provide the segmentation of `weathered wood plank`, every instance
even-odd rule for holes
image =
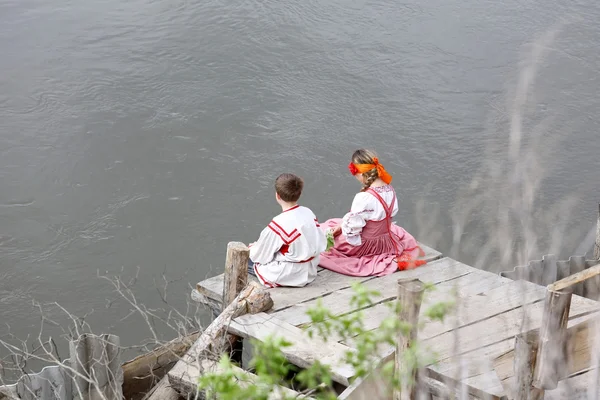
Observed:
[[[591,370],[591,371],[571,377],[560,382],[557,388],[551,391],[547,391],[543,400],[583,400],[598,399],[600,395],[597,390],[598,386],[598,370]]]
[[[331,367],[333,380],[347,386],[350,378],[354,376],[354,369],[343,362],[346,352],[352,349],[335,342],[324,342],[316,338],[309,338],[307,334],[299,328],[280,320],[274,316],[264,313],[260,313],[253,315],[246,315],[239,317],[232,321],[228,329],[230,333],[243,337],[263,341],[271,336],[283,337],[293,345],[282,350],[289,362],[300,367],[308,367],[316,360]]]
[[[377,278],[364,283],[365,288],[378,291],[381,295],[373,298],[373,302],[378,303],[383,302],[395,298],[397,294],[395,290],[395,282],[400,278],[417,278],[424,282],[438,283],[477,271],[475,268],[467,266],[449,258],[442,258],[415,269],[397,272],[393,274]],[[280,319],[297,326],[310,322],[310,318],[305,314],[309,308],[314,307],[320,300],[321,304],[337,316],[355,311],[355,308],[350,305],[350,300],[354,293],[352,288],[339,289],[326,296],[316,299],[293,305],[286,309],[273,313]]]
[[[434,289],[425,293],[421,310],[420,320],[424,320],[426,311],[435,304],[441,302],[457,302],[459,306],[463,304],[469,304],[469,301],[459,299],[462,298],[470,298],[469,293],[477,292],[482,281],[487,283],[488,279],[488,273],[480,272],[474,272],[460,276],[454,279],[442,282],[436,285]],[[371,307],[365,312],[368,316],[364,321],[364,328],[367,330],[377,329],[385,319],[392,315],[389,302],[385,302]],[[453,329],[454,325],[446,320],[444,322],[436,321],[428,321],[419,333],[421,339],[427,338]],[[476,310],[488,317],[486,310],[481,308],[482,299],[476,299],[479,306]],[[342,343],[351,347],[354,347],[355,340],[360,340],[360,338],[354,338]],[[514,284],[512,280],[508,280],[509,284]],[[332,335],[332,338],[340,339],[337,337]]]
[[[486,396],[492,399],[505,399],[507,398],[502,385],[493,371],[492,371],[466,379],[461,382],[469,388],[471,393],[480,393],[480,398]]]
[[[224,284],[224,273],[212,277],[204,280],[200,282],[196,285],[196,289],[198,293],[212,300],[219,301],[217,302],[222,303],[222,292]]]
[[[324,295],[333,291],[349,287],[355,282],[369,281],[375,277],[351,277],[343,275],[327,270],[323,270],[317,274],[317,278],[310,284],[303,288],[277,288],[269,289],[274,303],[273,311],[284,309],[294,304],[301,303]],[[200,282],[195,286],[198,293],[212,300],[222,302],[222,297],[224,281],[224,273]],[[425,253],[424,259],[430,262],[438,259],[442,257],[441,253],[434,249],[420,243]]]
[[[560,380],[584,370],[597,367],[593,364],[595,361],[593,356],[594,348],[594,335],[599,332],[600,324],[600,317],[593,315],[587,319],[572,326],[567,329],[567,358],[564,362],[559,378]],[[510,350],[497,358],[494,363],[494,368],[499,380],[504,382],[513,376],[514,372],[512,367],[515,354],[514,350]]]
[[[510,281],[510,282],[489,290],[481,294],[470,296],[464,296],[459,292],[460,297],[456,299],[457,303],[454,312],[449,315],[442,321],[435,321],[429,322],[423,329],[422,338],[433,338],[461,327],[465,327],[500,315],[525,305],[540,301],[544,298],[545,292],[544,288],[526,281]],[[478,285],[469,285],[468,288]]]
[[[423,305],[420,318],[423,319],[428,308],[437,303],[447,301],[456,301],[455,310],[442,321],[427,321],[419,333],[422,340],[435,337],[459,327],[475,323],[503,313],[526,304],[542,300],[545,293],[544,288],[526,281],[510,281],[488,291],[484,294],[474,295],[469,294],[478,291],[482,281],[485,283],[489,282],[486,271],[462,276],[455,279],[441,283],[432,290],[424,295]],[[384,320],[392,314],[387,303],[382,303],[368,309],[368,318],[364,321],[365,330],[377,329]],[[353,347],[354,340],[341,343]],[[454,293],[458,294],[457,298]]]
[[[217,373],[224,372],[218,362],[210,360],[204,359],[196,363],[191,363],[185,364],[185,370],[180,381],[179,388],[185,393],[196,393],[198,386],[198,377],[208,373]],[[232,367],[235,377],[236,383],[241,387],[246,387],[250,385],[256,385],[258,378],[257,376],[236,366]],[[273,391],[268,396],[268,400],[276,400],[294,398],[309,398],[291,389],[281,386],[275,386]]]
[[[478,348],[466,353],[440,361],[436,364],[429,367],[430,374],[438,379],[449,378],[460,380],[468,380],[470,386],[477,388],[485,392],[494,393],[498,389],[497,382],[488,387],[489,380],[480,376],[485,375],[494,370],[494,360],[509,352],[513,352],[515,345],[515,338],[512,337],[500,342]],[[599,313],[587,314],[583,313],[578,316],[571,315],[571,319],[568,326],[571,327],[596,316]],[[504,370],[513,371],[513,358],[504,361],[511,364],[502,367]],[[573,297],[574,302],[577,303],[577,299],[580,297]]]
[[[473,272],[479,276],[479,281],[478,285],[470,285],[459,289],[459,295],[463,297],[470,295],[483,295],[489,291],[514,281],[508,278],[502,277],[500,275],[486,271],[481,270],[477,270]]]
[[[463,353],[501,341],[508,338],[513,338],[518,334],[540,326],[542,317],[543,304],[539,302],[520,307],[485,320],[443,334],[434,338],[424,341],[430,349],[438,354],[438,360],[443,360],[452,356],[452,352]],[[571,309],[572,317],[598,310],[600,305],[596,302],[573,295]]]
[[[489,393],[483,391],[465,383],[449,379],[444,382],[426,376],[421,378],[424,386],[432,397],[433,400],[446,400],[450,399],[473,400],[507,400],[505,396],[499,396]]]

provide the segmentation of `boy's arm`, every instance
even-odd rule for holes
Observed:
[[[273,260],[277,252],[281,249],[284,241],[268,227],[267,227],[262,231],[258,240],[250,246],[250,258],[254,263],[265,264]]]

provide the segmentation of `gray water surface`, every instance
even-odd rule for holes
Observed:
[[[532,50],[526,44],[565,23],[552,41],[536,75],[535,94],[529,97],[533,122],[553,118],[544,128],[551,139],[541,141],[534,150],[556,149],[541,170],[547,175],[535,204],[547,208],[569,195],[577,195],[568,217],[575,241],[581,241],[594,224],[600,184],[599,125],[600,3],[596,0],[556,1],[407,0],[339,1],[207,0],[133,1],[0,0],[0,309],[0,337],[11,332],[21,337],[39,330],[41,317],[30,301],[57,302],[76,315],[86,315],[95,330],[121,334],[124,344],[136,343],[149,333],[125,319],[131,307],[116,298],[112,287],[97,274],[140,276],[134,291],[140,302],[159,307],[163,274],[171,281],[168,302],[182,310],[189,297],[189,285],[221,272],[228,240],[252,241],[277,210],[271,182],[282,171],[296,172],[305,178],[306,188],[301,203],[312,208],[321,220],[344,214],[359,186],[345,169],[354,148],[373,147],[393,177],[402,204],[398,221],[421,241],[450,252],[453,232],[451,213],[461,206],[456,199],[483,164],[505,161],[509,130],[506,106],[517,84],[522,60]],[[440,209],[435,226],[424,229],[415,209],[420,200],[428,216]],[[464,232],[465,240],[482,240],[483,231],[475,225]],[[478,252],[468,249],[458,255],[463,262],[474,262]],[[50,306],[50,317],[64,322],[64,315]],[[481,224],[494,224],[493,216],[480,215]],[[562,255],[570,255],[577,246],[570,244]],[[486,268],[497,270],[502,267],[491,262]],[[546,250],[543,232],[539,248]]]

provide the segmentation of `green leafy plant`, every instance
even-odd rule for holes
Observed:
[[[333,232],[331,229],[327,230],[326,233],[327,244],[325,252],[326,251],[330,251],[329,250],[334,247],[335,243]]]

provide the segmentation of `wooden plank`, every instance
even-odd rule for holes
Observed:
[[[600,394],[597,390],[598,384],[598,370],[592,370],[585,373],[577,375],[561,381],[556,389],[551,391],[547,391],[544,400],[562,400],[566,399],[573,400],[583,400],[598,399]]]
[[[283,309],[297,303],[301,303],[324,295],[333,291],[349,287],[355,282],[369,281],[375,277],[352,277],[343,275],[327,270],[323,270],[317,274],[317,278],[310,284],[302,288],[277,288],[269,289],[274,303],[274,311]],[[200,282],[195,286],[198,293],[210,299],[220,302],[222,302],[222,297],[224,281],[224,273]],[[441,258],[442,256],[440,252],[420,243],[419,244],[425,252],[423,259],[431,262]]]
[[[197,392],[198,386],[198,378],[204,374],[213,373],[219,373],[224,371],[217,361],[203,359],[196,362],[186,363],[182,372],[182,378],[179,387],[183,393],[188,393],[193,394]],[[232,370],[235,375],[235,380],[238,385],[243,388],[251,385],[255,385],[259,377],[238,367],[233,366]],[[293,398],[308,398],[295,391],[285,387],[277,385],[267,398],[270,400],[277,400]],[[198,398],[205,398],[201,396]]]
[[[436,303],[446,301],[456,301],[456,310],[443,321],[428,321],[423,327],[419,334],[422,339],[432,338],[459,327],[475,323],[503,313],[526,304],[542,300],[545,293],[544,288],[526,281],[518,281],[506,280],[509,282],[488,291],[484,294],[474,295],[469,295],[478,291],[481,286],[481,282],[488,282],[488,273],[472,273],[440,284],[432,291],[425,294],[424,301],[420,318],[423,319],[428,308]],[[368,311],[368,317],[364,324],[366,330],[376,329],[391,313],[389,306],[384,303],[371,307]],[[352,347],[354,342],[350,340],[342,343]],[[454,296],[453,292],[457,293],[459,297]]]
[[[466,297],[462,296],[457,299],[457,304],[454,313],[450,315],[443,321],[437,321],[429,322],[423,329],[422,337],[433,338],[461,327],[465,327],[473,324],[487,320],[528,304],[534,303],[540,301],[544,298],[545,291],[542,287],[526,281],[510,281],[510,283],[504,284],[488,291],[484,294]]]
[[[196,289],[198,293],[208,298],[222,303],[222,292],[224,284],[224,273],[216,276],[206,279],[202,281],[197,284]]]
[[[477,292],[482,281],[487,283],[489,273],[479,271],[460,276],[454,279],[442,282],[435,286],[435,288],[425,294],[421,311],[420,319],[424,320],[426,311],[435,304],[441,302],[456,301],[459,305],[468,303],[469,302],[457,299],[456,294],[460,297],[467,298],[470,293]],[[364,321],[364,328],[367,330],[377,329],[385,319],[389,317],[392,313],[390,308],[390,304],[387,302],[370,307],[366,313],[368,316]],[[421,338],[428,338],[454,328],[454,325],[448,323],[447,318],[445,322],[433,321],[427,321],[424,327],[419,334]],[[354,340],[360,340],[360,338],[354,338],[342,343],[354,348]],[[514,284],[514,281],[508,280],[509,284]],[[484,312],[480,306],[477,311]],[[481,305],[482,300],[478,299],[479,305]]]
[[[515,336],[520,333],[539,327],[542,319],[543,304],[539,302],[524,306],[458,329],[454,330],[424,341],[426,346],[432,351],[438,354],[438,360],[443,360],[457,354],[463,353],[501,341]],[[596,302],[573,295],[571,309],[572,317],[598,310],[600,305]]]
[[[449,378],[461,380],[469,380],[471,386],[493,394],[497,387],[496,382],[490,387],[486,386],[486,379],[478,378],[479,376],[487,374],[495,369],[493,360],[500,358],[506,353],[514,351],[515,343],[515,338],[511,337],[503,341],[487,346],[478,348],[470,352],[440,361],[436,364],[429,367],[430,374],[438,379]],[[595,317],[598,313],[584,314],[575,317],[571,315],[572,319],[569,322],[569,327],[574,326],[588,319]],[[513,358],[508,359],[504,358],[505,365],[501,367],[495,366],[512,374],[513,368]],[[574,300],[579,297],[573,297]]]
[[[481,393],[485,393],[489,395],[489,397],[496,398],[507,398],[503,387],[501,383],[498,379],[493,371],[491,371],[486,373],[469,378],[468,378],[461,382],[468,386],[472,391],[476,390]]]
[[[596,332],[599,332],[600,324],[600,317],[594,315],[583,321],[572,326],[567,329],[567,358],[560,376],[561,381],[567,377],[589,368],[595,368],[593,355],[594,349],[594,340]],[[514,351],[510,350],[498,357],[495,363],[495,370],[500,381],[504,381],[513,376],[513,370],[512,366],[514,358]]]
[[[480,390],[463,382],[448,379],[443,382],[428,376],[425,376],[421,378],[423,385],[431,396],[431,400],[446,400],[450,399],[473,400],[507,400],[506,396],[499,396],[489,393]]]
[[[373,279],[364,283],[366,289],[379,291],[381,296],[373,297],[375,304],[393,299],[397,295],[395,284],[399,278],[417,278],[424,282],[434,283],[438,283],[477,271],[475,268],[467,266],[449,258],[442,258],[415,269],[404,271],[400,271],[386,276]],[[280,319],[297,326],[311,322],[310,318],[305,314],[309,308],[313,307],[320,301],[322,305],[336,315],[342,315],[356,310],[350,304],[350,300],[354,293],[352,288],[339,289],[330,294],[317,300],[316,299],[293,305],[288,309],[276,312],[275,315]]]
[[[443,257],[443,254],[435,249],[431,247],[419,242],[418,244],[424,252],[425,256],[421,258],[424,259],[428,261],[428,262],[433,261],[439,259]]]
[[[264,313],[259,313],[254,315],[246,315],[239,317],[232,321],[228,329],[230,333],[243,337],[263,341],[271,336],[283,337],[293,345],[282,350],[289,362],[300,367],[307,367],[317,360],[323,364],[331,366],[332,371],[332,379],[337,382],[349,386],[349,379],[355,375],[352,367],[344,363],[345,354],[352,349],[335,342],[324,342],[316,338],[309,338],[307,334],[299,328],[280,320],[274,316]]]
[[[478,285],[470,285],[457,288],[461,297],[480,295],[484,295],[488,292],[509,283],[515,282],[512,280],[490,272],[476,269],[473,274],[478,276]],[[447,283],[451,285],[452,281]]]
[[[351,287],[353,283],[365,282],[376,278],[374,277],[355,277],[347,276],[328,270],[318,273],[316,280],[310,284],[302,288],[281,287],[270,289],[275,304],[273,312],[287,308],[296,304],[306,302],[328,294],[334,291]]]

